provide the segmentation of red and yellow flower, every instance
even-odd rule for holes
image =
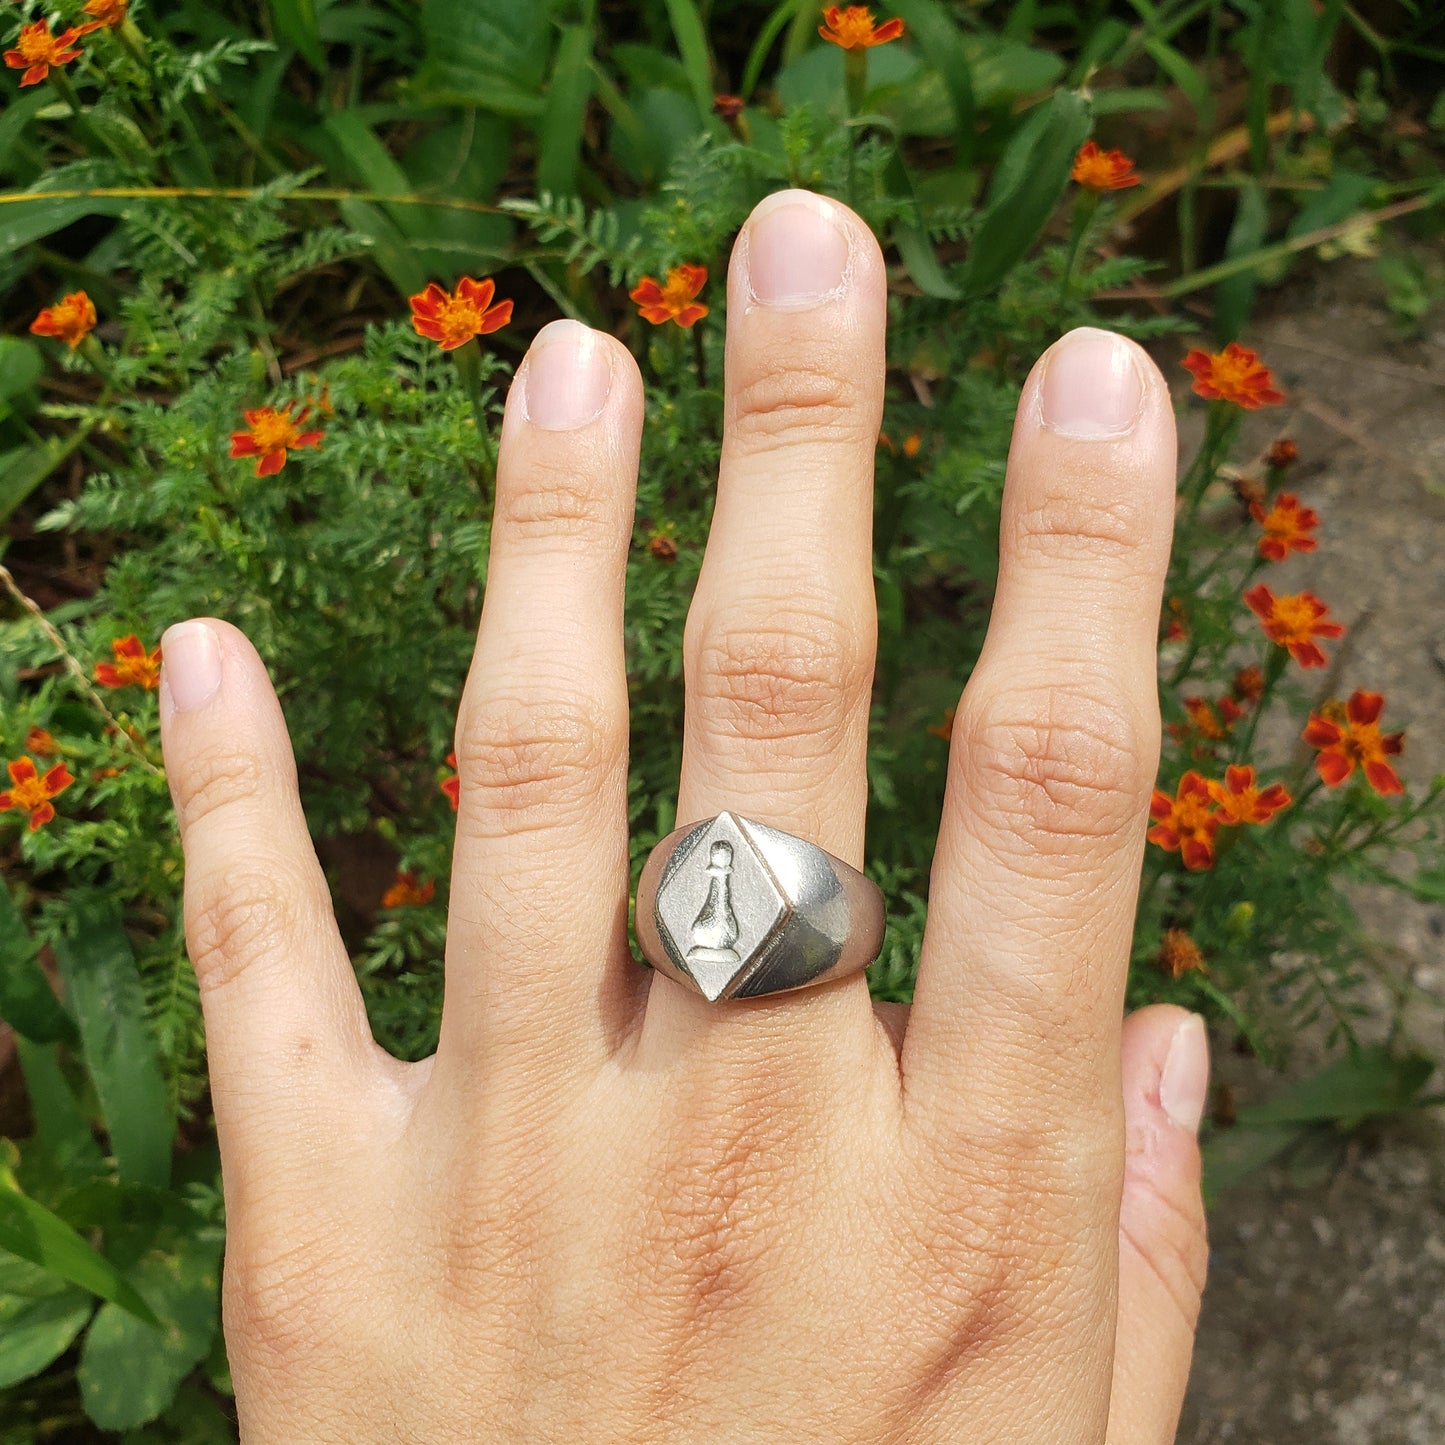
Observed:
[[[75,781],[64,763],[57,764],[41,776],[31,758],[22,757],[7,763],[11,787],[0,794],[0,811],[16,809],[28,813],[28,828],[33,832],[56,816],[52,800]]]
[[[1256,780],[1256,772],[1253,766],[1227,766],[1224,783],[1209,779],[1207,786],[1209,794],[1218,809],[1219,823],[1233,825],[1266,823],[1293,801],[1284,784],[1276,783],[1261,789]]]
[[[128,15],[129,0],[89,0],[83,7],[83,13],[92,18],[80,27],[79,34],[85,35],[101,29],[117,28],[124,24]]]
[[[1128,188],[1140,184],[1142,179],[1135,170],[1135,161],[1121,150],[1115,149],[1104,151],[1091,139],[1082,146],[1075,157],[1071,170],[1071,176],[1074,181],[1091,190],[1104,191]]]
[[[112,641],[114,661],[96,664],[95,679],[101,686],[112,689],[138,685],[147,690],[158,689],[162,657],[159,645],[149,654],[138,636],[132,634]]]
[[[1327,618],[1328,607],[1316,596],[1308,591],[1276,597],[1264,583],[1244,592],[1243,600],[1260,619],[1265,634],[1278,645],[1287,647],[1295,661],[1305,668],[1324,667],[1328,660],[1315,639],[1337,639],[1345,634],[1345,626]]]
[[[665,282],[660,283],[652,276],[645,276],[629,294],[631,300],[637,303],[639,315],[653,325],[661,325],[670,321],[685,329],[690,328],[708,314],[709,308],[696,300],[706,283],[709,271],[701,265],[683,264],[668,270]]]
[[[1227,401],[1248,410],[1283,403],[1284,395],[1275,386],[1272,372],[1259,361],[1258,352],[1231,341],[1219,353],[1208,353],[1198,349],[1191,350],[1183,360],[1183,366],[1194,375],[1193,391],[1205,399]]]
[[[26,751],[40,757],[48,758],[57,755],[60,751],[60,745],[48,730],[38,725],[33,725],[28,730],[24,746]]]
[[[1266,451],[1264,460],[1267,467],[1276,471],[1286,470],[1297,462],[1299,454],[1297,444],[1287,436],[1276,439]]]
[[[1208,870],[1215,861],[1214,838],[1221,823],[1206,778],[1191,769],[1181,778],[1174,798],[1156,787],[1150,806],[1150,817],[1155,821],[1147,835],[1149,840],[1167,851],[1178,851],[1186,868],[1192,871]]]
[[[715,115],[726,121],[731,121],[737,119],[745,109],[746,103],[743,97],[735,94],[721,93],[714,96],[712,110]]]
[[[1302,737],[1309,745],[1320,750],[1316,763],[1317,772],[1327,786],[1336,787],[1347,781],[1358,766],[1369,784],[1382,797],[1404,793],[1404,783],[1387,759],[1403,752],[1404,732],[1381,733],[1379,720],[1384,704],[1383,694],[1356,690],[1345,705],[1329,704],[1310,717]]]
[[[448,754],[446,761],[447,765],[454,770],[451,776],[442,779],[439,785],[440,790],[448,797],[453,811],[459,811],[460,783],[459,775],[456,771],[458,765],[456,752],[454,751]]]
[[[399,871],[396,879],[383,895],[380,906],[386,909],[393,909],[425,905],[434,899],[436,889],[433,880],[421,881],[414,871]]]
[[[263,478],[277,473],[286,465],[290,450],[319,447],[324,435],[322,430],[316,429],[303,431],[302,426],[310,414],[310,406],[304,407],[294,418],[291,414],[294,403],[288,402],[282,408],[268,407],[245,411],[247,429],[231,433],[231,458],[257,458],[256,475]]]
[[[1195,971],[1207,972],[1203,954],[1190,934],[1183,929],[1171,928],[1163,935],[1157,959],[1160,969],[1177,981],[1187,973]]]
[[[1272,561],[1283,561],[1291,552],[1308,553],[1317,550],[1317,540],[1312,534],[1319,523],[1318,512],[1301,505],[1295,494],[1280,492],[1268,510],[1259,502],[1254,502],[1250,508],[1252,517],[1264,529],[1258,543],[1258,555]]]
[[[82,52],[75,43],[84,32],[71,26],[59,35],[53,35],[46,20],[23,25],[14,48],[4,51],[3,58],[7,67],[25,71],[19,83],[23,87],[43,82],[52,68],[59,69],[75,60]]]
[[[830,6],[823,11],[824,24],[818,28],[821,37],[845,50],[861,50],[889,42],[901,37],[905,31],[904,21],[895,17],[878,25],[870,7],[851,4],[846,7]]]
[[[947,742],[951,741],[956,715],[956,707],[950,707],[945,710],[943,718],[940,722],[930,725],[927,729],[928,734]]]
[[[1188,722],[1170,725],[1170,734],[1182,741],[1192,733],[1199,739],[1208,742],[1223,741],[1245,712],[1232,696],[1224,695],[1215,704],[1199,696],[1183,698],[1182,702]]]
[[[513,301],[495,301],[495,283],[489,278],[478,280],[463,276],[451,293],[437,283],[431,283],[424,291],[409,298],[414,328],[418,334],[436,342],[442,350],[455,350],[476,337],[492,333],[507,325],[513,316]]]
[[[29,330],[33,334],[63,341],[73,350],[79,347],[97,324],[97,312],[92,300],[83,289],[67,295],[56,305],[42,309],[31,324]]]
[[[1236,673],[1231,685],[1232,695],[1246,707],[1258,704],[1264,694],[1266,682],[1263,670],[1256,666],[1251,665],[1241,669]]]

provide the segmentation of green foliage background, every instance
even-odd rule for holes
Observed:
[[[77,780],[42,830],[0,814],[0,1016],[15,1030],[31,1125],[0,1159],[0,1440],[214,1441],[232,1438],[216,1303],[223,1222],[196,993],[179,918],[181,860],[159,755],[154,693],[97,692],[85,681],[115,638],[210,613],[242,626],[272,667],[295,745],[304,795],[379,1039],[400,1056],[424,1056],[437,1036],[452,812],[439,786],[485,587],[495,430],[510,372],[534,328],[563,313],[623,334],[648,380],[648,420],[627,591],[634,863],[671,827],[681,734],[681,630],[706,537],[720,437],[725,258],[752,204],[780,186],[806,186],[846,199],[878,233],[892,262],[888,444],[879,451],[875,557],[881,649],[872,723],[869,859],[892,907],[875,993],[906,998],[917,958],[947,747],[939,732],[979,649],[993,585],[1004,461],[1020,378],[1067,326],[1099,320],[1146,341],[1196,328],[1179,303],[1207,302],[1210,348],[1245,332],[1255,295],[1322,242],[1378,235],[1382,221],[1427,225],[1441,199],[1438,133],[1397,133],[1386,121],[1442,50],[1427,16],[1381,37],[1336,3],[959,4],[897,0],[911,37],[853,60],[818,40],[811,4],[469,0],[272,0],[268,7],[136,1],[127,26],[86,38],[84,58],[45,85],[7,92],[0,134],[0,291],[11,334],[0,339],[0,514],[9,519],[12,610],[0,628],[0,743],[18,758],[32,726],[51,731]],[[1268,829],[1245,829],[1204,876],[1150,849],[1129,995],[1200,1007],[1274,1058],[1307,1021],[1327,1017],[1345,1052],[1326,1081],[1258,1119],[1219,1177],[1325,1123],[1409,1106],[1430,1065],[1362,1042],[1361,953],[1341,881],[1358,876],[1442,897],[1435,790],[1391,804],[1362,787],[1303,797],[1304,775],[1287,774],[1300,805]],[[1261,567],[1223,481],[1239,418],[1217,405],[1187,478],[1171,595],[1186,599],[1190,644],[1165,656],[1165,719],[1179,725],[1189,692],[1219,692],[1239,665],[1275,659],[1238,598]],[[456,362],[410,329],[405,296],[464,274],[494,274],[518,321]],[[227,453],[244,409],[289,401],[321,407],[325,441],[267,479]],[[693,335],[638,324],[625,289],[682,261],[707,265],[711,314]],[[1072,156],[1091,133],[1141,158],[1148,184],[1098,200],[1069,186]],[[93,341],[74,354],[25,335],[35,310],[83,286],[103,318]],[[1250,755],[1253,727],[1217,744],[1186,735],[1166,753],[1162,783]],[[1437,285],[1384,235],[1381,262],[1408,325]],[[25,561],[61,559],[80,585],[37,610],[24,605]],[[1188,929],[1210,966],[1174,980],[1157,967],[1164,930]],[[400,868],[438,885],[430,905],[382,910],[380,892]],[[1305,718],[1302,680],[1273,667],[1269,704]],[[1121,252],[1125,225],[1163,217],[1148,260]],[[747,98],[737,123],[712,114],[719,90]],[[24,0],[13,24],[46,13]]]

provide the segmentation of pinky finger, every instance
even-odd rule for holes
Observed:
[[[185,932],[204,1011],[214,1107],[224,1154],[267,1173],[269,1164],[309,1156],[333,1136],[336,1107],[352,1108],[376,1056],[361,998],[302,811],[293,756],[280,707],[261,659],[241,632],[224,622],[207,619],[178,623],[164,635],[160,705],[164,758],[185,854]]]
[[[1201,1165],[1197,1134],[1208,1081],[1208,1048],[1202,1019],[1176,1007],[1155,1006],[1137,1011],[1124,1022],[1122,1068],[1126,1133],[1126,1166],[1120,1216],[1118,1316],[1107,1445],[1170,1445],[1174,1440],[1187,1383],[1207,1259],[1206,1231],[1200,1184]]]

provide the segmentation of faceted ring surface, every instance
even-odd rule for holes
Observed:
[[[885,920],[882,892],[872,880],[815,844],[729,811],[674,831],[657,844],[642,871],[636,901],[636,932],[643,954],[654,967],[713,1001],[785,992],[825,982],[865,969],[881,951]]]

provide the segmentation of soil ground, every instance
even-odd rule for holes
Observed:
[[[1441,1445],[1445,1440],[1445,1116],[1436,1111],[1376,1128],[1332,1151],[1263,1172],[1221,1198],[1211,1213],[1211,1273],[1179,1445]],[[1354,260],[1310,269],[1272,298],[1245,338],[1273,368],[1289,393],[1289,407],[1249,419],[1262,444],[1281,432],[1296,437],[1302,458],[1290,485],[1322,515],[1320,552],[1288,562],[1282,590],[1316,589],[1353,628],[1337,694],[1359,685],[1386,693],[1388,724],[1409,729],[1402,771],[1413,789],[1445,769],[1445,316],[1438,307],[1418,334],[1405,337],[1392,320],[1371,264]],[[1417,904],[1391,893],[1358,895],[1360,913],[1384,976],[1409,990],[1404,1037],[1422,1052],[1445,1059],[1445,908]],[[1269,1091],[1269,1080],[1219,1047],[1216,1068],[1246,1102]],[[1322,1057],[1317,1041],[1305,1039],[1294,1064],[1303,1072]]]

